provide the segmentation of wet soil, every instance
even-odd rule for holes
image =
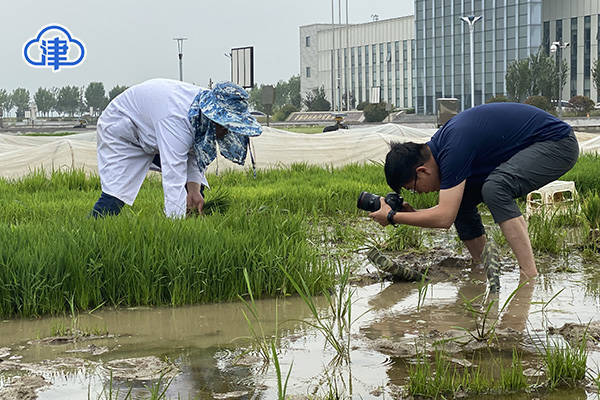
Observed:
[[[283,377],[291,369],[288,394],[297,399],[326,394],[326,390],[336,384],[340,393],[363,399],[404,398],[408,366],[418,354],[443,348],[456,366],[465,366],[493,356],[509,362],[514,348],[523,354],[524,368],[533,380],[541,376],[539,348],[549,338],[562,337],[571,344],[579,340],[586,328],[590,343],[589,368],[600,362],[600,307],[598,292],[591,291],[588,282],[598,279],[597,261],[587,261],[576,255],[570,255],[568,263],[558,257],[540,261],[541,277],[519,289],[519,269],[508,252],[502,254],[501,292],[495,297],[487,294],[484,272],[455,248],[452,241],[443,236],[428,244],[428,251],[411,251],[400,254],[388,253],[395,261],[428,273],[429,280],[425,287],[416,282],[394,282],[381,273],[360,254],[350,259],[357,264],[353,284],[352,325],[344,337],[350,347],[350,363],[336,363],[336,353],[315,329],[302,321],[315,322],[302,299],[257,300],[257,310],[266,338],[275,335],[275,314],[278,321],[278,357]],[[62,319],[21,320],[0,322],[0,399],[39,399],[86,398],[88,390],[96,400],[112,374],[115,386],[128,388],[130,384],[142,393],[145,386],[161,377],[172,381],[167,396],[230,399],[277,398],[277,378],[272,364],[266,365],[258,353],[252,350],[248,328],[238,303],[176,308],[143,308],[132,310],[105,310],[79,317],[82,327],[104,326],[110,335],[75,339],[68,336],[36,339]],[[586,399],[592,388],[575,388],[554,398]],[[316,298],[319,314],[329,322],[330,307],[324,298]],[[555,394],[536,394],[535,398],[550,399]],[[505,399],[523,399],[531,397],[512,396]]]

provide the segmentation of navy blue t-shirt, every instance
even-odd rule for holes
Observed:
[[[440,169],[440,189],[446,189],[456,186],[466,179],[472,182],[482,182],[497,167],[518,152],[534,143],[549,140],[557,141],[569,135],[571,128],[568,124],[536,107],[518,103],[492,103],[471,108],[456,115],[434,134],[428,145]]]

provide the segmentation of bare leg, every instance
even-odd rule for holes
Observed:
[[[486,241],[486,236],[484,235],[479,236],[479,237],[469,240],[463,242],[467,248],[473,259],[473,263],[477,263],[481,262],[481,257]]]
[[[537,271],[532,249],[530,240],[528,234],[527,225],[522,215],[503,222],[499,224],[502,231],[516,257],[522,273],[524,275],[528,278],[532,278],[537,275]]]

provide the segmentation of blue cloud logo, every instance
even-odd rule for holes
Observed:
[[[84,60],[85,54],[85,48],[82,42],[74,38],[67,29],[59,25],[49,25],[40,30],[36,37],[28,41],[23,48],[23,55],[26,62],[35,67],[49,67],[55,72],[62,67],[73,67],[78,65]]]

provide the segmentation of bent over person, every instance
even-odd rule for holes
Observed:
[[[91,212],[94,217],[118,214],[125,203],[132,205],[152,163],[158,163],[162,171],[162,184],[164,192],[164,211],[167,216],[176,218],[185,216],[188,209],[195,209],[202,213],[204,202],[202,192],[203,186],[208,186],[204,173],[207,167],[216,157],[217,144],[223,157],[242,165],[245,160],[250,137],[261,135],[262,128],[248,111],[248,94],[244,89],[230,82],[219,83],[211,90],[175,80],[153,79],[127,89],[110,103],[99,118],[97,126],[97,144],[98,168],[101,181],[102,193]]]
[[[496,103],[478,106],[458,114],[437,131],[427,144],[405,143],[393,143],[387,156],[384,169],[387,182],[394,191],[399,192],[403,188],[419,193],[439,191],[439,204],[431,208],[415,210],[407,204],[403,208],[410,212],[395,212],[381,199],[381,208],[369,215],[383,226],[391,223],[433,228],[449,228],[453,223],[460,237],[477,263],[489,249],[484,228],[476,206],[483,201],[490,210],[494,220],[499,225],[517,260],[522,274],[528,279],[538,275],[526,223],[515,200],[559,178],[573,167],[578,157],[579,147],[572,129],[567,123],[533,106],[513,103]]]

